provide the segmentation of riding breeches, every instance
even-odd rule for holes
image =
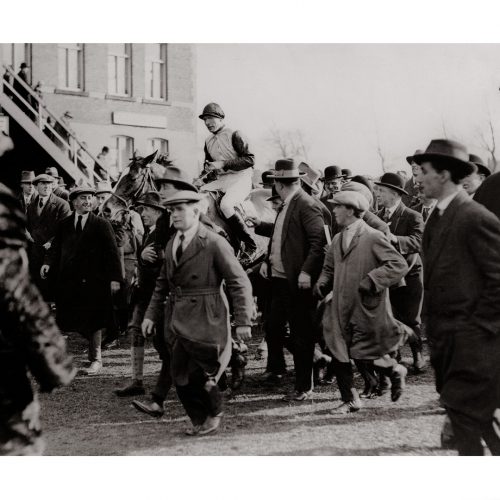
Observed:
[[[207,184],[200,189],[203,191],[221,190],[225,193],[220,202],[220,208],[225,217],[228,218],[234,215],[235,211],[234,207],[241,203],[247,198],[251,191],[252,187],[252,178],[253,168],[247,168],[247,169],[237,172],[221,176],[216,180]]]

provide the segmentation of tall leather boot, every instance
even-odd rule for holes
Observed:
[[[257,251],[257,246],[252,236],[240,215],[237,212],[230,217],[226,219],[231,230],[233,231],[237,238],[245,244],[245,250],[249,257]]]

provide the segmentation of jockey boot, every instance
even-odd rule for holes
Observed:
[[[236,236],[239,240],[245,244],[245,250],[249,261],[251,256],[256,252],[257,246],[252,236],[240,215],[237,213],[235,213],[230,217],[226,219],[231,230]]]

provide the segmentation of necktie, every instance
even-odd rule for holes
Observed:
[[[178,264],[181,258],[183,251],[183,243],[185,238],[185,234],[181,234],[179,239],[179,243],[176,250],[176,258],[177,264]]]
[[[76,233],[79,234],[83,231],[82,222],[82,216],[80,215],[78,215],[76,226]]]
[[[389,209],[385,209],[384,216],[384,222],[389,222],[391,217],[390,212],[390,210]]]
[[[39,209],[41,210],[43,207],[43,201],[44,200],[40,199],[39,204]]]
[[[424,222],[427,220],[429,213],[429,207],[423,207],[423,209],[422,213]]]

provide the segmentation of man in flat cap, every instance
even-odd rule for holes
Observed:
[[[368,201],[361,193],[353,191],[342,191],[331,198],[337,223],[344,228],[334,239],[327,252],[323,268],[315,289],[316,294],[323,299],[333,290],[333,299],[326,305],[323,321],[323,330],[326,344],[333,356],[333,361],[343,404],[334,411],[345,413],[358,411],[361,406],[359,396],[353,384],[353,377],[350,359],[354,359],[363,377],[371,378],[373,386],[376,382],[374,369],[391,379],[391,399],[396,402],[400,397],[405,384],[406,369],[397,363],[391,355],[398,347],[407,331],[403,324],[395,320],[388,304],[388,289],[402,278],[407,270],[406,261],[381,232],[368,226],[362,219],[363,214],[369,207]]]
[[[70,215],[71,211],[68,202],[56,196],[53,192],[53,188],[55,179],[47,174],[39,174],[33,181],[36,191],[35,195],[27,208],[27,229],[31,243],[29,255],[30,261],[30,268],[32,272],[34,281],[39,287],[46,300],[50,299],[50,288],[48,282],[40,280],[40,269],[44,261],[47,252],[50,248],[52,240],[55,234],[56,227],[58,222]]]
[[[483,455],[482,438],[493,455],[500,455],[499,419],[496,415],[500,406],[500,260],[500,222],[492,213],[470,198],[460,186],[461,181],[475,169],[465,146],[455,141],[444,139],[437,139],[432,141],[423,153],[415,157],[422,170],[417,179],[422,185],[425,196],[437,199],[437,204],[426,223],[422,244],[424,269],[424,311],[432,364],[435,370],[437,391],[451,421],[456,444],[460,455]]]
[[[239,130],[234,131],[225,126],[224,120],[225,115],[221,107],[216,103],[209,103],[204,109],[199,118],[203,120],[211,135],[206,139],[204,148],[205,156],[205,170],[216,173],[218,178],[202,187],[201,190],[221,190],[225,193],[220,202],[220,208],[232,231],[240,241],[244,243],[246,256],[242,261],[249,263],[255,258],[257,246],[245,223],[234,207],[242,203],[252,190],[252,172],[254,164],[254,156],[249,150],[248,143]]]
[[[171,349],[172,361],[172,374],[178,395],[193,425],[185,432],[189,435],[205,435],[215,432],[220,425],[222,414],[222,400],[217,381],[227,366],[231,352],[231,336],[227,298],[231,300],[237,338],[244,341],[251,338],[252,293],[249,279],[225,239],[206,228],[199,220],[201,213],[199,203],[204,195],[191,191],[179,191],[165,200],[177,233],[167,244],[163,265],[149,306],[142,325],[143,335],[151,335],[165,311],[165,334]],[[225,281],[225,288],[220,287]]]
[[[75,211],[56,225],[54,240],[41,271],[42,278],[46,278],[49,272],[53,274],[56,284],[57,325],[64,331],[81,333],[89,342],[88,357],[90,366],[87,371],[87,375],[95,375],[100,372],[102,367],[101,346],[103,334],[112,321],[112,294],[117,293],[123,280],[121,263],[115,237],[110,222],[91,213],[95,192],[94,188],[78,187],[69,193]]]
[[[420,255],[422,238],[424,227],[423,219],[421,214],[407,207],[402,200],[403,195],[409,194],[405,191],[403,179],[396,173],[388,172],[383,175],[379,181],[375,183],[378,187],[378,199],[380,210],[377,215],[390,227],[389,239],[395,247],[406,259],[408,266],[408,271],[403,282],[398,286],[391,289],[390,294],[391,304],[395,317],[414,330],[415,336],[410,337],[410,343],[413,359],[413,368],[419,373],[425,366],[425,361],[422,354],[421,325],[421,313],[423,297],[423,283],[422,264]]]

